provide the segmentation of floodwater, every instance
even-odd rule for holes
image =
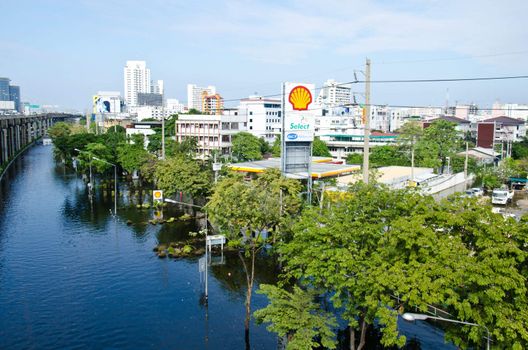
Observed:
[[[119,199],[117,220],[111,216],[113,196],[98,189],[93,204],[88,199],[87,186],[80,177],[53,162],[51,146],[35,146],[17,160],[0,183],[0,349],[245,349],[243,320],[245,315],[244,301],[245,278],[238,256],[230,254],[213,256],[209,272],[209,307],[203,305],[204,276],[199,273],[198,258],[174,259],[159,259],[151,249],[158,244],[186,239],[190,231],[199,231],[198,222],[192,220],[160,225],[151,225],[146,222],[154,216],[153,210],[137,209],[129,205],[127,191],[123,190]],[[423,321],[411,324],[400,320],[399,327],[410,341],[408,349],[454,349],[452,345],[444,344],[442,332]],[[277,337],[266,330],[265,326],[251,323],[251,349],[277,349]],[[277,270],[268,257],[257,260],[256,284],[276,282]],[[264,296],[254,293],[253,310],[264,306],[267,302]],[[168,208],[163,215],[179,217],[183,212]],[[375,342],[366,348],[380,348]]]

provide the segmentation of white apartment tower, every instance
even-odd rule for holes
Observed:
[[[317,104],[318,104],[324,107],[335,107],[347,105],[351,102],[351,87],[349,84],[345,84],[339,83],[332,79],[328,79],[324,84],[316,100]]]
[[[216,95],[216,87],[214,86],[203,87],[199,87],[193,84],[187,84],[187,103],[188,109],[195,109],[202,112],[203,106],[203,102],[202,100],[203,92],[206,91],[208,95]]]
[[[245,121],[247,122],[247,131],[257,137],[262,137],[269,143],[273,143],[276,137],[281,134],[282,122],[281,112],[282,114],[281,100],[265,98],[261,96],[250,96],[249,98],[241,99],[238,109],[240,115],[245,117]]]
[[[150,93],[151,91],[150,69],[146,68],[146,61],[127,61],[124,70],[124,95],[126,104],[130,107],[137,105],[137,93]]]
[[[164,93],[164,81],[162,80],[152,80],[151,83],[151,93],[159,94],[163,95]]]

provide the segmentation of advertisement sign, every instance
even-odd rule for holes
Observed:
[[[285,83],[284,86],[284,104],[285,108],[284,123],[284,133],[285,141],[290,142],[312,142],[314,138],[314,116],[310,109],[311,106],[315,99],[314,92],[315,88],[314,84],[294,83]]]

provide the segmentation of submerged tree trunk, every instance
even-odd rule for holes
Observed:
[[[361,319],[361,329],[360,342],[358,346],[357,350],[362,350],[365,345],[366,341],[366,336],[367,324],[365,318],[365,316],[362,316]]]
[[[350,344],[350,350],[355,350],[355,329],[351,326],[349,326]]]
[[[239,250],[238,254],[242,262],[244,270],[246,274],[247,286],[246,299],[245,304],[246,312],[244,324],[245,330],[245,345],[246,350],[250,350],[250,332],[251,306],[252,291],[253,287],[254,279],[255,261],[256,249],[253,244],[250,249],[251,249],[251,265],[249,270],[243,256]]]

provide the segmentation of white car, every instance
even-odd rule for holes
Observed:
[[[492,193],[492,204],[496,204],[505,205],[509,202],[511,202],[513,198],[513,191],[504,190],[500,189],[494,189]]]
[[[482,188],[473,188],[469,189],[473,192],[473,196],[478,197],[484,196],[483,195],[484,193]]]

